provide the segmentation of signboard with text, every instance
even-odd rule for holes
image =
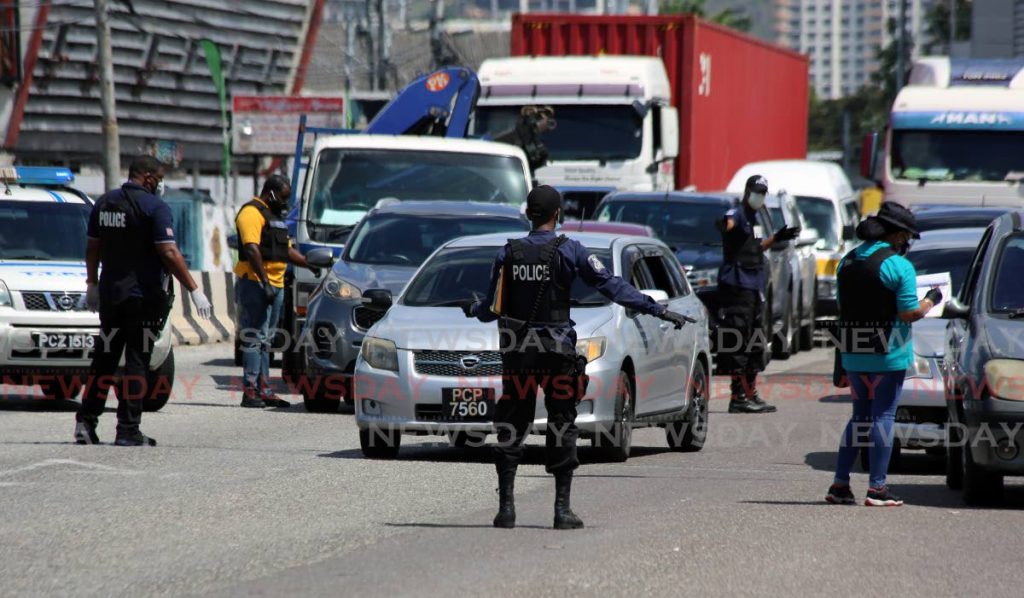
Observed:
[[[307,126],[320,127],[343,128],[345,123],[343,98],[337,97],[246,96],[233,96],[232,101],[232,149],[234,154],[265,155],[287,155],[294,154],[299,118],[303,114],[307,115]]]

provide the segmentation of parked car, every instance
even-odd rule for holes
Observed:
[[[598,206],[596,219],[600,222],[633,222],[651,227],[657,236],[671,247],[687,274],[687,278],[701,300],[713,314],[717,311],[718,300],[718,270],[723,260],[720,232],[716,224],[728,210],[740,204],[739,196],[731,193],[676,192],[623,192],[610,194]],[[785,278],[777,270],[779,261],[768,259],[769,268],[764,291],[766,333],[779,334],[783,329],[792,302],[789,293],[789,286],[777,287],[774,282]],[[765,231],[773,230],[771,216],[766,208],[762,208],[756,216],[757,224]]]
[[[797,227],[801,230],[800,237],[791,241],[776,242],[769,251],[769,259],[773,262],[772,273],[775,278],[773,286],[778,289],[788,287],[787,295],[790,301],[784,316],[782,329],[774,338],[774,351],[776,356],[784,359],[797,352],[812,349],[816,318],[816,258],[813,247],[818,237],[807,225],[792,196],[783,191],[767,195],[765,205],[772,219],[772,230],[778,230],[784,226]]]
[[[987,503],[998,498],[1002,492],[1005,475],[1024,475],[1024,454],[1020,448],[1024,443],[1024,347],[1024,257],[1024,211],[1012,211],[998,218],[985,230],[957,296],[946,304],[944,316],[950,320],[945,336],[944,385],[950,428],[947,456],[947,485],[953,489],[962,488],[965,501],[969,504]]]
[[[824,317],[835,317],[838,313],[835,274],[839,261],[856,243],[854,231],[860,217],[858,198],[845,172],[836,163],[807,160],[782,160],[750,163],[739,169],[727,187],[727,191],[742,192],[747,178],[753,174],[766,176],[771,191],[784,190],[796,198],[798,206],[808,225],[818,235],[815,246],[817,265],[817,299],[816,316],[820,319]]]
[[[912,206],[912,210],[915,214],[917,227],[920,232],[931,230],[955,228],[985,228],[995,219],[1009,211],[1009,208],[1001,207],[966,207],[943,205],[931,205],[925,204]]]
[[[452,434],[456,439],[492,432],[493,398],[501,394],[501,365],[497,324],[467,319],[458,305],[469,297],[485,295],[496,250],[507,242],[507,234],[460,238],[443,245],[416,273],[392,307],[388,291],[373,291],[370,299],[388,312],[367,332],[356,367],[356,417],[364,456],[393,457],[398,453],[402,434]],[[599,437],[607,458],[623,462],[630,454],[633,427],[655,425],[665,427],[668,444],[678,450],[701,450],[707,430],[707,386],[710,357],[706,310],[694,294],[669,246],[653,238],[571,232],[567,234],[580,242],[613,271],[671,309],[695,318],[698,322],[678,330],[651,316],[632,312],[609,301],[578,278],[572,290],[572,317],[578,337],[577,352],[587,356],[590,386],[578,409],[577,423],[583,437]],[[467,389],[480,398],[476,417],[459,417],[444,407],[454,393],[465,395]],[[542,401],[538,402],[534,431],[542,431],[547,421]]]
[[[912,324],[914,362],[907,372],[897,408],[893,452],[891,459],[891,468],[898,468],[902,449],[925,449],[931,454],[944,456],[947,414],[942,377],[946,320],[938,318],[925,318]],[[953,293],[958,293],[985,228],[963,228],[922,231],[920,240],[915,241],[906,257],[914,266],[918,276],[950,272]]]
[[[628,236],[643,236],[652,237],[656,236],[650,226],[621,222],[600,222],[592,220],[567,220],[562,223],[561,231],[606,233]]]
[[[498,232],[506,233],[504,237],[521,235],[530,229],[530,225],[517,206],[459,201],[426,201],[404,202],[395,201],[371,210],[353,230],[340,257],[310,296],[306,325],[301,336],[306,376],[299,385],[307,410],[314,412],[337,411],[341,398],[352,401],[347,391],[364,334],[376,321],[380,314],[362,304],[362,292],[368,289],[384,289],[397,294],[427,257],[436,249],[456,237]]]

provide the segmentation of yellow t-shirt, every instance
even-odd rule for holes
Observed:
[[[236,226],[239,236],[239,258],[233,271],[238,277],[256,281],[259,280],[247,258],[243,248],[248,244],[254,244],[259,245],[262,232],[266,222],[259,210],[252,206],[246,206],[241,209],[236,217]],[[275,261],[263,260],[263,266],[270,284],[280,288],[284,288],[284,277],[287,263],[283,261]],[[255,196],[254,200],[266,206],[266,204],[259,198]]]

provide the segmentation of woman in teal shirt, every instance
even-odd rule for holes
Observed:
[[[941,293],[935,288],[921,301],[917,300],[916,273],[912,264],[903,256],[909,248],[912,239],[919,238],[913,213],[895,202],[884,202],[876,216],[867,218],[858,228],[858,236],[866,241],[844,257],[838,268],[841,360],[849,380],[853,404],[853,413],[840,442],[834,481],[825,499],[832,504],[855,504],[856,500],[850,486],[850,473],[858,453],[858,439],[868,436],[870,479],[865,504],[869,506],[899,506],[904,503],[887,488],[886,477],[892,446],[894,417],[905,374],[913,359],[911,323],[920,319],[941,300]]]

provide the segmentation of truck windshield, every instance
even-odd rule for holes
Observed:
[[[625,222],[649,226],[661,240],[672,246],[689,245],[717,245],[721,243],[721,236],[714,224],[728,211],[725,206],[717,202],[711,203],[654,201],[614,201],[605,203],[597,217],[598,221]]]
[[[1005,132],[1001,131],[896,130],[893,134],[892,151],[892,174],[896,179],[949,181],[1018,181],[1024,177],[1024,131]]]
[[[554,105],[554,110],[557,127],[540,138],[547,147],[551,160],[625,160],[639,157],[643,143],[643,123],[631,105]],[[495,138],[514,129],[520,114],[521,106],[488,106],[476,108],[476,134]]]
[[[323,150],[319,155],[312,182],[307,220],[318,225],[353,225],[381,199],[474,201],[509,204],[523,203],[528,190],[522,162],[516,157],[454,152],[377,150],[337,148]]]
[[[834,204],[829,200],[817,197],[797,196],[796,200],[798,207],[802,213],[807,224],[819,236],[815,248],[823,250],[835,250],[839,248],[840,240],[836,224],[836,209]]]
[[[88,218],[91,207],[80,203],[57,203],[29,201],[0,201],[0,259],[11,260],[55,261],[84,261]]]

